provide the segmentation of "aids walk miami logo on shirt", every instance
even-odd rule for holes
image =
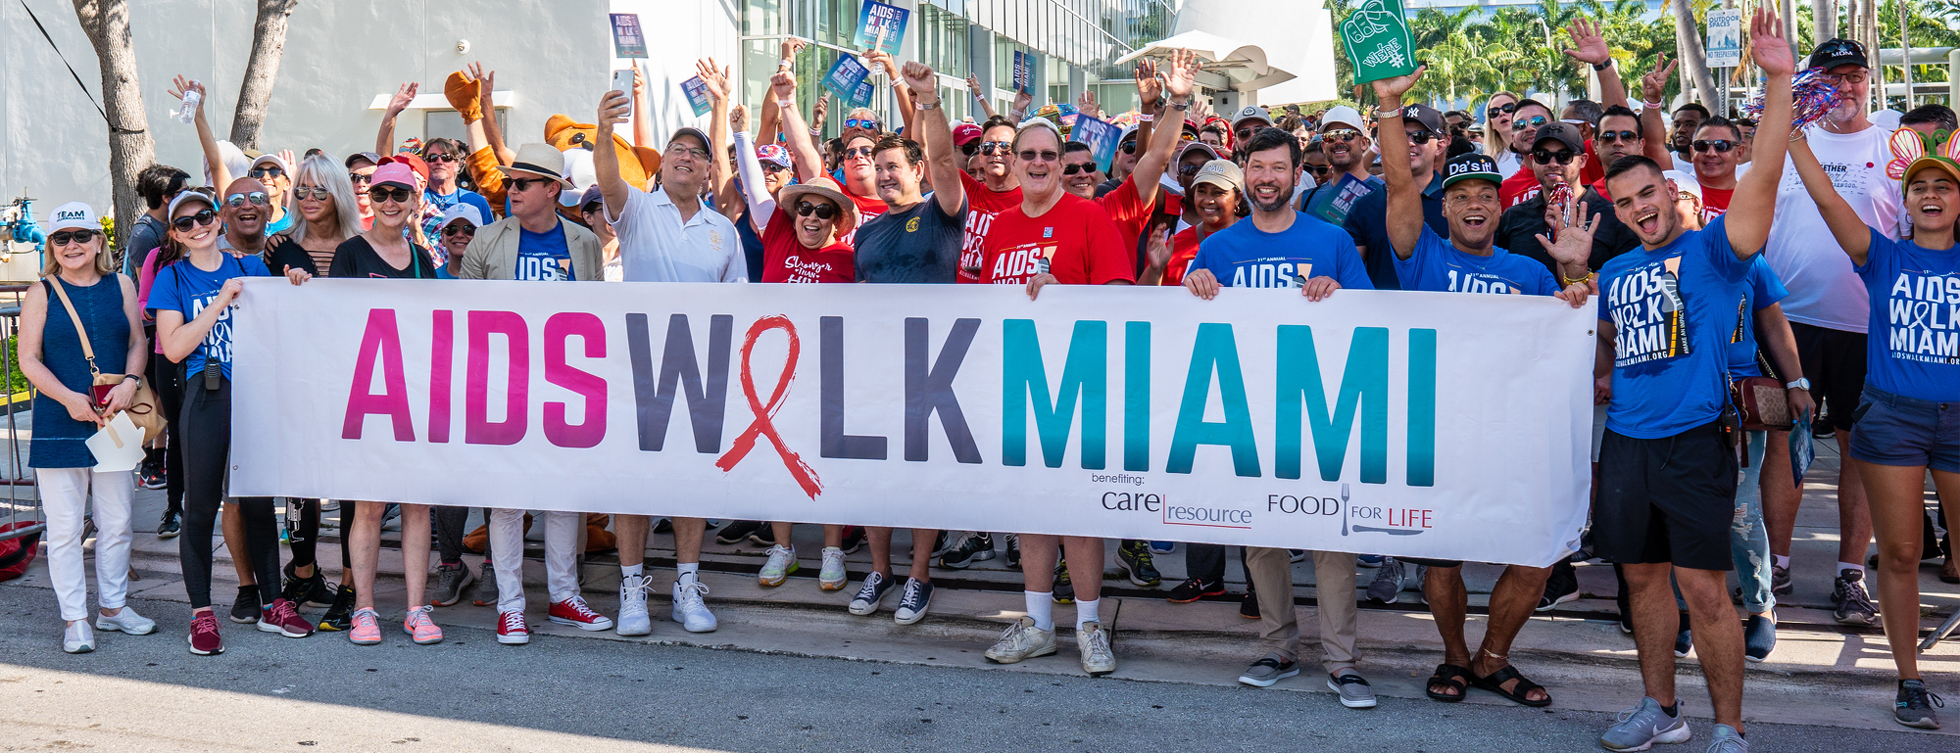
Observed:
[[[1960,275],[1946,274],[1938,275],[1922,271],[1902,270],[1891,287],[1887,303],[1888,318],[1887,347],[1893,359],[1948,364],[1960,361]]]
[[[1614,281],[1609,288],[1610,316],[1617,332],[1615,367],[1626,367],[1657,360],[1676,358],[1689,353],[1685,305],[1679,286],[1680,256],[1672,256],[1649,264]]]

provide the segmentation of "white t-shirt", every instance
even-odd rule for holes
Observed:
[[[624,280],[656,282],[746,282],[746,263],[735,226],[725,217],[704,204],[691,218],[683,221],[679,210],[663,189],[649,193],[632,189],[620,217],[613,217],[607,210],[606,217],[617,232]]]
[[[1497,166],[1497,170],[1500,175],[1508,176],[1514,174],[1523,165],[1520,156],[1507,148],[1494,157]]]
[[[1866,333],[1869,319],[1869,299],[1864,283],[1855,273],[1849,257],[1835,239],[1804,186],[1792,162],[1787,156],[1782,181],[1779,185],[1775,217],[1763,255],[1791,294],[1780,302],[1790,321],[1842,331]],[[1885,164],[1891,158],[1888,147],[1890,132],[1875,126],[1853,134],[1833,134],[1816,125],[1806,128],[1806,139],[1839,193],[1864,222],[1889,238],[1897,239],[1903,204],[1899,182],[1885,175]]]

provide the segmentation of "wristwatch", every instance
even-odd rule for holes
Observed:
[[[1592,68],[1596,71],[1600,71],[1602,72],[1609,68],[1614,64],[1614,60],[1610,57],[1605,63],[1597,64],[1592,64]]]
[[[1810,390],[1811,384],[1807,378],[1798,378],[1797,380],[1786,383],[1786,389],[1801,389]]]
[[[915,101],[914,105],[916,110],[924,111],[937,110],[940,106],[940,102],[936,101],[929,103],[921,101]]]
[[[126,383],[133,380],[141,384],[142,378],[140,375],[132,374],[125,374],[123,382]]]

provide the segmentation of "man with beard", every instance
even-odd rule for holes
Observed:
[[[1677,108],[1672,114],[1672,127],[1668,139],[1672,170],[1689,171],[1693,170],[1691,145],[1702,122],[1712,116],[1707,108],[1697,102],[1688,102]]]
[[[1556,296],[1577,308],[1583,307],[1592,275],[1585,262],[1592,249],[1592,223],[1574,222],[1580,207],[1562,205],[1557,242],[1530,238],[1558,263],[1567,285],[1562,287],[1540,263],[1496,245],[1499,175],[1493,158],[1469,153],[1450,160],[1441,187],[1443,210],[1451,231],[1448,242],[1426,227],[1417,212],[1421,199],[1406,162],[1408,151],[1403,139],[1401,98],[1427,70],[1420,66],[1413,74],[1372,82],[1384,112],[1380,128],[1385,166],[1388,231],[1398,276],[1407,290],[1504,295],[1513,294]],[[1422,586],[1445,645],[1444,660],[1427,684],[1430,698],[1447,703],[1461,702],[1472,684],[1525,706],[1542,707],[1552,702],[1545,689],[1525,678],[1506,661],[1515,638],[1534,610],[1551,569],[1512,564],[1505,568],[1490,596],[1488,626],[1477,654],[1472,658],[1463,634],[1468,595],[1461,574],[1462,561],[1409,559],[1428,568]],[[1577,134],[1563,123],[1552,123],[1538,129],[1532,156],[1541,180],[1576,182],[1584,157]],[[1550,160],[1546,141],[1567,147]]]
[[[1643,157],[1622,158],[1606,175],[1618,215],[1639,237],[1644,248],[1615,257],[1601,271],[1595,394],[1609,404],[1607,432],[1602,445],[1593,527],[1596,554],[1621,566],[1627,580],[1645,697],[1601,737],[1607,751],[1645,750],[1655,743],[1683,743],[1692,735],[1676,698],[1673,644],[1679,620],[1672,580],[1686,604],[1716,723],[1710,750],[1746,753],[1749,744],[1742,735],[1743,633],[1727,589],[1727,571],[1732,567],[1730,537],[1738,473],[1734,441],[1737,428],[1726,379],[1729,346],[1752,259],[1769,242],[1791,126],[1793,59],[1775,12],[1759,9],[1751,20],[1749,48],[1763,73],[1766,98],[1760,125],[1763,164],[1743,177],[1730,211],[1700,231],[1684,230],[1674,209],[1675,196],[1657,164]]]
[[[1368,172],[1368,163],[1372,156],[1367,126],[1357,111],[1347,106],[1335,106],[1322,115],[1322,129],[1319,140],[1324,156],[1323,163],[1331,169],[1317,185],[1305,191],[1298,205],[1302,212],[1314,204],[1316,194],[1325,187],[1338,185],[1342,174],[1350,175],[1371,191],[1382,186],[1382,181]]]
[[[1781,304],[1796,336],[1806,384],[1834,431],[1839,451],[1847,451],[1854,417],[1866,379],[1869,296],[1849,257],[1830,232],[1815,203],[1792,169],[1777,189],[1777,222],[1769,238],[1768,262],[1791,294]],[[1891,239],[1898,238],[1904,213],[1900,183],[1886,176],[1890,132],[1869,122],[1866,112],[1870,91],[1867,51],[1856,41],[1835,38],[1816,47],[1808,63],[1839,77],[1840,105],[1801,133],[1842,197],[1866,224]],[[1843,625],[1874,625],[1878,614],[1868,595],[1864,566],[1873,531],[1858,462],[1841,464],[1838,476],[1839,550],[1833,597],[1834,618]],[[1771,541],[1774,593],[1790,594],[1791,537],[1803,490],[1792,479],[1773,479],[1764,474],[1764,487],[1776,486],[1776,495],[1765,498],[1764,515]],[[1757,170],[1768,167],[1770,134],[1761,125]],[[1766,452],[1788,452],[1773,436]]]
[[[1406,147],[1409,157],[1406,167],[1421,189],[1423,216],[1428,227],[1446,239],[1451,228],[1442,211],[1442,175],[1438,170],[1448,143],[1440,112],[1424,104],[1408,104],[1397,120],[1406,133]],[[1387,198],[1385,190],[1378,190],[1356,200],[1346,219],[1346,226],[1366,264],[1369,276],[1377,290],[1402,290],[1394,262],[1393,245],[1388,235]],[[1527,111],[1520,109],[1517,116],[1520,123],[1527,119]]]
[[[1534,239],[1541,235],[1552,237],[1552,229],[1566,207],[1550,200],[1563,185],[1572,199],[1583,206],[1582,217],[1600,217],[1585,266],[1595,271],[1610,258],[1638,246],[1640,241],[1623,225],[1612,218],[1612,202],[1582,180],[1588,161],[1583,141],[1571,125],[1560,122],[1540,127],[1526,166],[1541,187],[1539,194],[1524,202],[1505,210],[1496,226],[1496,243],[1499,248],[1516,249],[1515,254],[1542,262],[1552,272],[1559,273],[1559,264]],[[1623,125],[1632,122],[1632,112],[1616,105],[1615,110],[1624,114],[1616,118]],[[1615,154],[1625,147],[1620,141],[1623,133],[1610,133],[1615,140]],[[1575,270],[1581,278],[1586,270]],[[1631,139],[1636,146],[1639,138]]]

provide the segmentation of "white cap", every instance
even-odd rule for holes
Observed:
[[[1336,106],[1325,111],[1321,117],[1319,130],[1323,132],[1330,129],[1331,124],[1340,123],[1365,134],[1367,126],[1360,113],[1351,107],[1343,106]]]
[[[284,174],[290,178],[294,176],[293,168],[276,154],[268,152],[253,159],[248,168],[247,172],[263,163],[269,163],[281,169]]]
[[[71,229],[85,229],[99,232],[102,230],[99,219],[94,211],[88,204],[81,202],[70,202],[55,208],[50,216],[46,232],[51,233]]]
[[[560,193],[559,200],[563,207],[576,207],[585,189],[596,183],[596,173],[592,151],[581,148],[573,148],[564,151],[564,177],[572,183],[572,187]]]
[[[453,221],[460,218],[468,221],[475,227],[481,227],[488,224],[487,218],[483,217],[479,208],[467,202],[457,202],[444,212],[437,224],[438,228],[446,227]]]

